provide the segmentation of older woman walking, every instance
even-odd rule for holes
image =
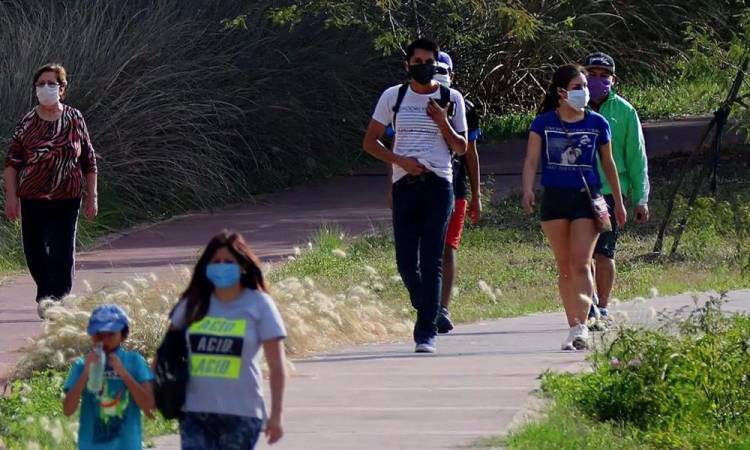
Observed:
[[[5,161],[4,179],[5,187],[5,213],[9,220],[21,219],[24,251],[29,270],[37,286],[38,314],[43,316],[40,300],[47,298],[59,301],[71,291],[74,273],[76,229],[78,216],[84,189],[86,193],[85,215],[91,221],[98,214],[97,195],[97,167],[94,150],[81,111],[62,103],[68,87],[66,70],[60,64],[47,64],[36,71],[33,82],[38,104],[17,123]]]

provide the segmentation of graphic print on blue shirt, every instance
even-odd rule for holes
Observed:
[[[558,166],[575,166],[584,169],[592,169],[595,157],[595,146],[598,136],[598,131],[582,132],[574,132],[568,133],[546,129],[545,131],[546,147],[546,157],[548,164]]]
[[[565,187],[583,189],[582,172],[591,188],[597,188],[602,186],[597,168],[599,147],[611,141],[609,125],[604,117],[594,112],[587,112],[583,119],[574,123],[562,123],[554,110],[537,116],[532,123],[530,130],[540,135],[542,140],[542,185],[546,187]]]
[[[125,419],[125,413],[131,400],[129,392],[122,379],[117,375],[113,369],[107,366],[104,375],[104,380],[103,387],[98,399],[99,405],[98,415],[94,415],[93,440],[96,443],[102,443],[109,442],[120,436]]]

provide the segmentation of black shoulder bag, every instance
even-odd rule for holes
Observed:
[[[186,337],[186,327],[181,327],[174,329],[169,329],[166,333],[162,342],[156,352],[154,373],[155,377],[154,390],[156,407],[166,419],[182,418],[183,413],[182,409],[186,399],[186,391],[189,378],[189,356]]]

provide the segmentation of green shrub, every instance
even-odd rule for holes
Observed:
[[[744,315],[727,315],[721,310],[722,299],[714,298],[680,319],[665,319],[658,329],[634,328],[621,328],[591,356],[593,371],[581,374],[545,374],[542,388],[560,403],[569,405],[595,421],[630,426],[642,430],[645,441],[659,448],[726,448],[746,442],[750,437],[750,318]]]
[[[535,114],[530,111],[525,113],[512,113],[496,116],[491,116],[483,120],[482,125],[482,139],[493,142],[501,141],[513,137],[524,137],[528,136],[528,130]]]
[[[12,383],[10,394],[0,398],[0,438],[4,440],[9,449],[20,448],[21,443],[35,442],[42,448],[53,448],[74,449],[77,432],[77,423],[62,414],[62,388],[66,374],[62,372],[46,371],[37,374],[29,379]]]

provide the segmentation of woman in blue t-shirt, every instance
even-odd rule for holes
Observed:
[[[570,329],[562,345],[563,350],[587,349],[589,332],[586,321],[594,288],[590,265],[598,232],[589,191],[593,198],[600,196],[601,183],[597,167],[600,163],[612,188],[615,201],[615,213],[618,224],[624,225],[627,216],[623,203],[615,163],[612,156],[610,127],[605,118],[597,113],[586,109],[589,99],[585,68],[575,65],[565,65],[558,68],[530,129],[523,175],[523,206],[529,213],[533,213],[535,204],[535,177],[540,158],[542,162],[542,176],[541,183],[544,188],[541,210],[542,228],[552,247],[559,273],[558,285]]]

